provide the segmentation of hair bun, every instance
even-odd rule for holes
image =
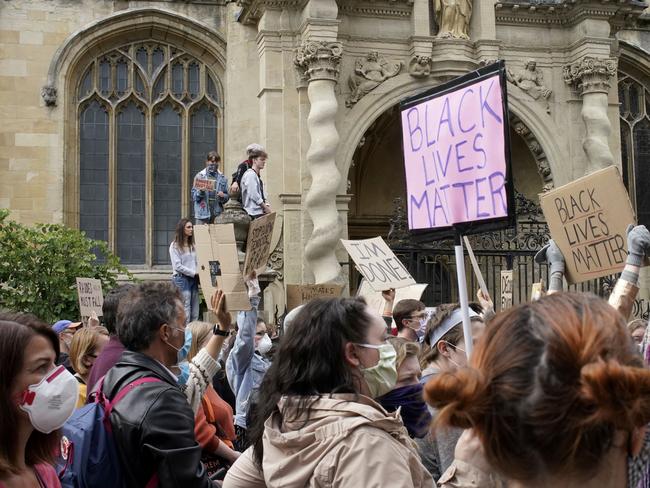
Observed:
[[[584,423],[597,423],[606,422],[613,423],[617,428],[628,430],[644,425],[650,421],[650,370],[622,365],[618,361],[599,358],[596,362],[589,363],[581,368],[581,387],[579,391],[580,400],[592,413],[585,418]]]
[[[467,429],[474,426],[478,417],[482,415],[488,408],[488,401],[486,393],[487,387],[487,382],[483,374],[475,368],[466,367],[453,372],[443,372],[430,380],[424,387],[424,398],[431,406],[440,410],[435,423]]]

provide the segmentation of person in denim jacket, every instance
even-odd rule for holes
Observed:
[[[209,224],[214,223],[214,219],[223,212],[223,206],[229,199],[227,178],[218,168],[221,158],[217,152],[213,151],[208,153],[206,161],[206,168],[202,170],[195,175],[194,181],[201,180],[214,180],[214,190],[197,189],[193,185],[192,192],[192,199],[194,202],[194,215],[196,224]]]

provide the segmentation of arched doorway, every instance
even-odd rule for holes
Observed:
[[[349,191],[352,195],[348,219],[348,234],[350,239],[359,239],[381,235],[387,240],[418,282],[430,284],[422,300],[431,305],[456,300],[455,269],[452,244],[448,241],[433,242],[427,245],[415,245],[408,239],[404,201],[406,191],[402,152],[401,129],[398,106],[393,106],[377,118],[366,131],[354,153],[349,175]],[[482,234],[470,238],[493,297],[500,295],[500,270],[512,269],[515,277],[514,303],[527,300],[530,295],[530,285],[542,279],[546,280],[547,268],[534,264],[533,255],[549,239],[548,230],[539,207],[537,195],[553,185],[552,175],[542,147],[528,127],[517,117],[511,114],[511,143],[514,185],[516,192],[518,222],[516,229]],[[468,282],[471,288],[476,289],[475,279],[468,264]],[[350,286],[353,290],[358,282],[358,275],[352,269]]]

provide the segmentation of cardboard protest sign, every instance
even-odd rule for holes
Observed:
[[[276,214],[271,213],[251,221],[249,228],[246,247],[246,253],[243,274],[247,276],[254,271],[262,272],[265,271],[271,250],[270,246],[272,238]]]
[[[340,240],[361,273],[366,279],[373,290],[380,291],[392,288],[400,288],[415,284],[414,280],[401,262],[390,249],[381,236],[369,239],[361,240]]]
[[[99,316],[102,316],[103,299],[102,284],[99,279],[77,277],[76,279],[80,313],[80,317],[90,317],[93,311]]]
[[[501,297],[500,310],[504,311],[512,307],[513,303],[513,270],[503,270],[500,272],[501,292]]]
[[[216,187],[216,180],[212,179],[204,179],[197,176],[194,180],[193,187],[198,190],[205,190],[214,191]]]
[[[287,303],[287,310],[289,311],[302,304],[306,303],[315,298],[328,298],[341,296],[342,291],[344,287],[342,285],[326,284],[290,285],[286,285]]]
[[[363,297],[366,301],[369,307],[381,315],[384,310],[386,302],[380,291],[373,290],[367,280],[363,279],[359,287],[357,295]],[[428,285],[417,283],[415,284],[400,288],[395,290],[395,297],[393,305],[397,304],[400,300],[409,299],[420,300],[424,292]],[[393,327],[395,324],[393,320]]]
[[[540,195],[540,203],[552,236],[564,256],[566,264],[565,278],[572,284],[613,274],[622,271],[627,257],[626,240],[627,225],[637,222],[626,190],[618,170],[614,165],[573,181],[561,187]]]
[[[531,301],[535,301],[546,295],[546,291],[543,279],[539,282],[535,283],[532,284],[531,293]]]
[[[411,230],[438,230],[450,234],[456,229],[459,233],[474,232],[484,229],[479,223],[490,224],[490,229],[507,227],[512,224],[514,215],[512,184],[510,173],[509,131],[506,104],[505,68],[501,62],[442,85],[401,103],[404,160],[406,176],[408,223]]]
[[[377,313],[382,314],[384,309],[385,301],[382,295],[381,291],[377,291],[373,290],[368,281],[364,277],[361,282],[357,291],[357,295],[364,298],[369,308],[373,310],[377,311]]]
[[[480,288],[484,298],[491,298],[488,290],[486,284],[470,243],[467,237],[463,236],[465,246],[467,249],[470,260]]]
[[[212,224],[194,226],[194,234],[198,265],[200,283],[209,308],[211,309],[210,299],[218,287],[226,294],[226,306],[229,311],[251,310],[251,306],[239,264],[233,224]]]

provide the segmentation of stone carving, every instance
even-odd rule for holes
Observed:
[[[400,71],[402,66],[402,62],[393,63],[389,63],[375,51],[368,53],[365,59],[360,58],[356,60],[354,73],[349,77],[349,86],[352,92],[346,102],[346,106],[350,107],[360,100],[364,96],[389,78],[396,76]]]
[[[538,172],[543,182],[543,193],[553,188],[554,188],[554,181],[549,162],[543,148],[536,137],[524,123],[515,115],[511,113],[510,118],[511,125],[516,133],[524,140],[531,152],[535,160]]]
[[[608,144],[611,128],[611,124],[608,115],[608,95],[610,87],[610,78],[616,75],[618,61],[614,58],[595,58],[587,56],[578,61],[564,66],[564,81],[575,88],[582,98],[582,106],[581,115],[585,124],[586,134],[582,144],[589,161],[588,173],[614,164],[614,159]]]
[[[575,87],[582,94],[593,92],[601,92],[608,93],[610,86],[609,78],[617,74],[617,60],[613,58],[600,59],[589,56],[585,56],[580,61],[566,65],[563,70],[564,78],[565,82]]]
[[[434,9],[438,30],[436,37],[441,38],[457,38],[469,40],[469,30],[472,11],[472,0],[433,0],[434,4]]]
[[[57,88],[52,85],[45,85],[41,91],[41,95],[44,101],[46,106],[56,106],[57,102]]]
[[[339,67],[342,51],[342,47],[341,43],[324,41],[313,41],[309,40],[303,42],[296,52],[294,63],[300,71],[303,78],[307,81],[319,79],[324,79],[337,81],[339,73]]]
[[[283,246],[283,238],[281,238],[278,243],[274,251],[270,254],[268,262],[267,267],[272,269],[276,273],[276,277],[279,281],[283,281],[284,277],[283,270],[284,272]]]
[[[408,71],[410,75],[416,78],[424,78],[429,76],[431,72],[432,66],[432,61],[431,57],[427,56],[418,55],[414,55],[409,62]]]
[[[550,89],[544,85],[542,72],[536,69],[536,61],[531,59],[527,61],[524,68],[517,70],[512,70],[508,69],[506,74],[508,81],[518,87],[525,92],[535,100],[542,100],[546,101],[546,111],[550,114],[550,106],[548,100],[552,93]]]
[[[305,247],[305,259],[314,275],[315,283],[325,283],[340,280],[341,268],[335,253],[341,233],[341,228],[336,201],[336,196],[341,178],[335,159],[339,138],[335,123],[338,106],[335,89],[342,50],[340,43],[323,41],[305,41],[296,53],[295,65],[303,71],[303,76],[308,82],[307,92],[310,105],[308,120],[308,129],[311,141],[306,156],[308,169],[312,182],[305,198],[305,206],[313,225],[312,233]]]

